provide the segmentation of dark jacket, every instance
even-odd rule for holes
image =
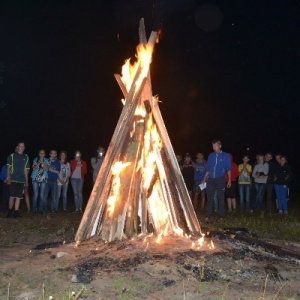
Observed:
[[[292,174],[290,166],[287,164],[286,164],[282,166],[278,164],[275,168],[275,172],[274,176],[275,180],[274,179],[274,184],[283,185],[288,185],[290,182],[292,178]]]

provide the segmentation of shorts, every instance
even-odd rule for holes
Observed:
[[[194,193],[199,194],[202,192],[205,192],[205,189],[201,190],[199,186],[202,182],[203,181],[194,181]]]
[[[236,181],[232,181],[231,183],[231,187],[229,188],[226,187],[225,192],[226,198],[236,198]],[[227,181],[226,184],[227,186]]]
[[[11,183],[9,186],[10,192],[10,197],[12,198],[16,198],[23,199],[23,193],[24,187],[24,183],[12,182]]]

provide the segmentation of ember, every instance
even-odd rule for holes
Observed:
[[[154,230],[156,243],[160,243],[164,236],[179,235],[189,238],[191,234],[201,237],[196,241],[191,242],[193,249],[198,249],[203,245],[204,237],[201,233],[200,226],[194,210],[180,171],[172,146],[158,106],[158,97],[153,97],[149,67],[152,60],[152,55],[157,36],[157,32],[152,32],[147,43],[144,24],[142,18],[139,29],[140,43],[137,49],[137,62],[133,66],[128,59],[122,69],[122,76],[114,75],[125,97],[123,109],[92,192],[75,238],[78,243],[83,240],[96,235],[107,241],[120,240],[136,235],[140,232],[145,236]],[[150,237],[147,242],[153,241]]]

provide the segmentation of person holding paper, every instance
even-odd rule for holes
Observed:
[[[225,195],[225,189],[226,185],[225,178],[225,173],[227,173],[228,177],[227,185],[228,189],[231,185],[231,166],[229,154],[221,150],[222,146],[220,140],[213,140],[212,145],[214,152],[210,153],[208,158],[207,165],[207,170],[202,183],[206,182],[207,186],[206,190],[207,192],[207,203],[206,216],[205,220],[208,222],[210,218],[212,211],[215,191],[217,192],[218,206],[219,206],[218,211],[220,220],[223,220],[224,216],[225,205],[224,201]]]

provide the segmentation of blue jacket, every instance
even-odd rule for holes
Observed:
[[[7,165],[5,165],[7,164],[3,165],[1,170],[0,179],[1,180],[4,182],[6,181],[7,175]]]
[[[61,168],[61,166],[60,161],[56,159],[57,160],[52,161],[52,163],[49,159],[49,167],[56,170],[60,172]],[[57,180],[58,176],[59,175],[49,170],[48,173],[48,179],[51,180]]]
[[[217,178],[224,177],[226,172],[230,171],[231,169],[231,164],[229,154],[225,152],[221,151],[217,153],[215,152],[210,153],[208,158],[207,165],[207,170],[209,174],[209,178]]]

